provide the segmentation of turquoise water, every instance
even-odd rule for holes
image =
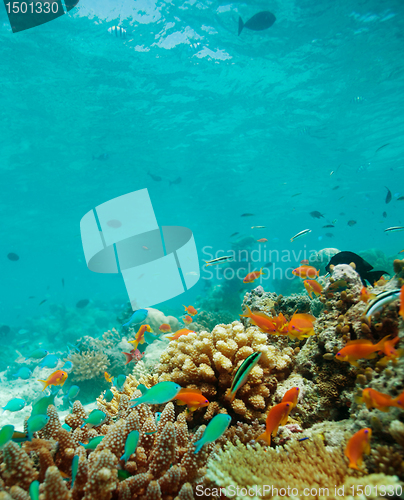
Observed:
[[[375,248],[392,257],[404,248],[403,233],[384,234],[384,228],[404,224],[400,196],[404,196],[403,161],[403,122],[404,82],[403,59],[404,7],[401,1],[308,1],[234,2],[187,2],[180,4],[146,1],[82,0],[70,14],[25,32],[12,34],[4,6],[0,4],[0,132],[1,206],[0,249],[2,288],[0,308],[1,323],[17,327],[32,317],[51,315],[50,304],[65,304],[72,308],[80,299],[89,299],[101,309],[117,312],[128,299],[121,276],[89,272],[84,258],[80,234],[80,218],[95,206],[132,191],[148,188],[159,225],[184,225],[193,231],[201,262],[205,256],[204,247],[226,254],[231,248],[231,233],[268,239],[265,248],[281,251],[319,250],[328,246],[357,252]],[[237,37],[238,15],[247,21],[254,13],[269,9],[278,19],[270,29],[260,32],[245,30]],[[191,303],[203,292],[203,280],[193,289],[160,308]],[[120,24],[126,27],[130,35],[124,40],[109,36],[107,29]],[[313,232],[291,244],[290,238],[307,227]],[[336,219],[331,238],[322,227]],[[325,216],[314,220],[308,213],[317,209]],[[386,186],[391,190],[394,199],[386,205]],[[20,261],[7,260],[8,252],[18,253]],[[251,225],[266,225],[266,230],[251,230]],[[91,159],[105,153],[109,156],[105,161]],[[182,182],[170,186],[168,181],[180,177]],[[346,225],[350,219],[358,222],[353,227]],[[244,213],[254,213],[255,217],[240,217]],[[163,179],[154,181],[148,172]]]

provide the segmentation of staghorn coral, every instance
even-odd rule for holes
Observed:
[[[10,441],[4,446],[3,451],[4,466],[1,477],[6,485],[11,486],[15,485],[20,487],[25,490],[28,490],[30,483],[38,478],[38,473],[35,469],[27,453],[23,450],[14,442]]]
[[[52,466],[47,469],[45,479],[43,493],[43,500],[71,500],[72,498],[71,493],[68,489],[57,467],[56,466]]]
[[[292,348],[284,347],[282,350],[268,343],[267,335],[260,332],[255,326],[245,329],[240,322],[236,321],[229,325],[218,325],[210,332],[191,333],[171,342],[161,357],[156,370],[160,381],[172,380],[184,387],[198,388],[211,402],[207,408],[205,416],[211,417],[222,408],[226,410],[235,412],[245,420],[250,421],[255,418],[263,418],[266,410],[270,405],[270,396],[275,390],[278,380],[283,380],[290,372],[293,365],[294,352]],[[247,382],[237,393],[235,400],[231,404],[225,396],[226,390],[230,388],[232,380],[241,363],[253,352],[262,352],[261,358],[250,374]]]
[[[73,363],[73,369],[70,376],[72,382],[77,382],[95,379],[102,377],[104,372],[110,364],[107,356],[101,351],[88,351],[84,352],[71,354],[70,359]]]

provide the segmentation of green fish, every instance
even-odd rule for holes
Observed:
[[[109,389],[107,390],[106,390],[103,396],[105,401],[107,402],[111,402],[113,400],[114,396],[113,392]]]
[[[86,419],[81,427],[82,429],[86,424],[92,427],[94,426],[98,426],[102,424],[106,418],[106,414],[100,410],[96,409],[95,408],[90,414],[88,418]]]
[[[19,411],[24,408],[25,404],[24,400],[20,398],[15,398],[9,401],[8,401],[5,407],[3,407],[3,412],[7,411],[14,412]]]
[[[39,488],[40,484],[39,481],[35,480],[30,484],[29,489],[30,499],[33,500],[38,500],[39,498]]]
[[[44,358],[48,353],[48,351],[44,349],[37,349],[33,351],[26,359],[27,360],[31,358],[32,359],[36,359],[38,360]]]
[[[119,481],[125,480],[126,479],[130,477],[131,477],[131,475],[128,471],[120,469],[118,469],[118,477]]]
[[[12,425],[6,425],[1,428],[0,433],[0,450],[11,440],[14,432],[14,426]]]
[[[125,460],[125,464],[129,458],[135,451],[138,444],[139,438],[139,433],[136,429],[128,434],[125,444],[125,451],[124,455],[121,456],[120,460]]]
[[[27,433],[18,431],[14,431],[12,437],[12,441],[17,442],[15,443],[20,443],[24,442],[28,440],[28,436]]]
[[[344,280],[339,280],[330,284],[328,288],[326,289],[326,293],[330,293],[328,292],[334,293],[346,290],[348,285],[346,281]]]
[[[194,454],[198,453],[205,444],[212,442],[222,436],[229,426],[231,421],[231,417],[226,414],[218,414],[210,421],[203,434],[202,438],[194,443],[196,447]]]
[[[34,433],[39,431],[43,429],[46,425],[50,418],[49,416],[41,414],[38,415],[32,416],[28,419],[27,423],[28,439],[30,441],[31,441]]]
[[[135,403],[131,405],[131,409],[132,408],[140,404],[146,403],[151,404],[161,404],[166,403],[172,400],[178,394],[182,387],[173,382],[168,381],[164,381],[157,384],[153,386],[140,397],[130,401]]]
[[[47,413],[47,409],[49,405],[54,405],[54,401],[56,396],[56,394],[50,394],[52,395],[42,397],[34,403],[33,402],[31,416],[32,417],[36,415],[44,415]]]
[[[72,463],[72,467],[71,465],[72,471],[72,476],[71,485],[71,489],[73,489],[74,484],[78,469],[79,461],[79,456],[77,455],[76,454],[73,458]]]
[[[237,392],[246,382],[249,375],[251,371],[258,362],[261,356],[262,352],[254,352],[249,356],[245,359],[237,371],[232,383],[230,390],[228,394],[230,401],[233,401]]]
[[[79,444],[85,448],[85,449],[94,450],[102,440],[105,437],[103,436],[97,436],[93,438],[86,444],[84,444],[80,442]]]

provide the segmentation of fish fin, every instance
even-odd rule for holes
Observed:
[[[131,354],[124,352],[122,353],[125,355],[126,361],[125,365],[127,365],[132,359],[132,358]]]
[[[359,363],[355,360],[350,360],[352,361],[347,360],[351,365],[356,367],[359,368],[360,368],[360,367]]]
[[[267,432],[265,432],[262,434],[257,438],[256,437],[257,442],[259,440],[264,440],[269,446],[271,443],[271,434],[267,434]]]
[[[372,353],[370,354],[363,359],[373,359],[377,357],[377,353]]]
[[[229,400],[230,404],[231,403],[234,401],[236,393],[236,391],[231,392],[231,388],[227,389],[225,396],[225,398]]]
[[[238,35],[240,35],[244,27],[244,24],[241,17],[239,16],[238,33]]]
[[[186,402],[182,400],[176,400],[178,405],[186,405]]]
[[[143,384],[139,384],[137,387],[137,388],[142,394],[143,395],[148,391],[147,387]]]
[[[194,454],[198,453],[204,445],[205,443],[202,436],[202,438],[194,443],[194,444],[196,447]]]
[[[43,384],[43,388],[42,391],[44,391],[48,386],[47,381],[43,380],[37,380]]]
[[[354,401],[358,404],[363,404],[364,402],[363,398],[362,397],[357,395],[357,396],[354,397]]]

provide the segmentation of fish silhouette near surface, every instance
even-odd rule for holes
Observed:
[[[241,17],[239,17],[238,34],[239,36],[245,27],[246,28],[255,31],[261,31],[269,28],[273,25],[277,18],[271,12],[267,11],[263,11],[256,14],[252,17],[245,23],[243,21]]]

